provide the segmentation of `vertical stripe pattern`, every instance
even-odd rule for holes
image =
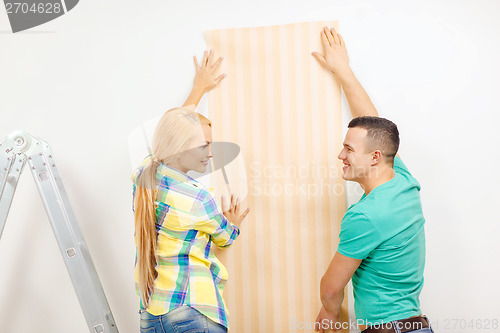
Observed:
[[[248,186],[248,193],[237,193],[252,210],[242,225],[240,239],[231,249],[220,251],[218,256],[228,269],[229,279],[224,293],[233,332],[313,332],[312,325],[320,309],[319,287],[320,281],[336,250],[341,219],[345,211],[345,202],[341,163],[337,158],[342,146],[340,85],[333,76],[321,67],[310,52],[322,50],[320,32],[325,25],[338,27],[338,21],[302,23],[266,27],[213,30],[206,33],[207,49],[214,49],[216,57],[225,57],[220,71],[229,74],[221,85],[208,94],[209,116],[213,122],[214,140],[232,142],[240,145]],[[228,188],[215,173],[211,181],[218,192]],[[347,297],[344,298],[342,319],[347,320]]]

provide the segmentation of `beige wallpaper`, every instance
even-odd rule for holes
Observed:
[[[212,174],[211,182],[219,195],[230,190],[245,198],[243,205],[252,209],[244,222],[240,237],[233,247],[218,254],[228,269],[229,280],[223,295],[228,306],[232,332],[312,332],[312,329],[298,329],[312,325],[320,309],[319,282],[336,249],[340,224],[345,209],[344,184],[341,175],[341,163],[336,157],[342,145],[340,86],[333,76],[325,71],[312,56],[311,52],[321,50],[320,32],[324,24],[338,28],[338,21],[302,23],[267,27],[215,30],[206,32],[207,48],[214,49],[216,57],[223,56],[222,72],[228,74],[219,87],[208,94],[209,116],[213,122],[214,140],[236,143],[241,149],[241,155],[224,169],[230,186],[225,184],[221,171]],[[347,319],[347,296],[345,296],[343,317]]]

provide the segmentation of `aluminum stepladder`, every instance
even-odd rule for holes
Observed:
[[[59,173],[50,147],[46,142],[23,131],[15,131],[0,142],[0,237],[1,237],[19,179],[27,160],[50,221],[62,255],[90,331],[94,333],[119,333],[103,289],[93,263],[92,259],[73,212]]]

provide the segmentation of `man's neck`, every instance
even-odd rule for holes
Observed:
[[[365,192],[366,196],[374,189],[378,186],[383,184],[391,180],[395,177],[395,172],[393,168],[388,166],[389,167],[384,167],[380,168],[376,171],[372,177],[363,178],[363,182],[358,182]]]

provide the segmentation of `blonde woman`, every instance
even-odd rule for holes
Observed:
[[[192,332],[227,332],[228,326],[227,310],[222,297],[222,292],[228,275],[226,269],[213,253],[213,245],[223,248],[230,246],[240,233],[239,226],[249,211],[249,207],[241,214],[239,200],[232,196],[228,207],[222,202],[223,213],[219,210],[213,195],[205,186],[185,173],[191,170],[205,172],[211,153],[210,145],[212,141],[211,121],[193,110],[205,92],[217,86],[226,75],[217,75],[222,58],[214,62],[213,51],[205,52],[200,65],[195,57],[196,74],[192,92],[182,107],[167,111],[160,120],[154,132],[152,143],[152,154],[146,157],[132,175],[134,195],[135,231],[135,241],[137,249],[135,275],[137,292],[140,302],[140,330],[145,333]]]

